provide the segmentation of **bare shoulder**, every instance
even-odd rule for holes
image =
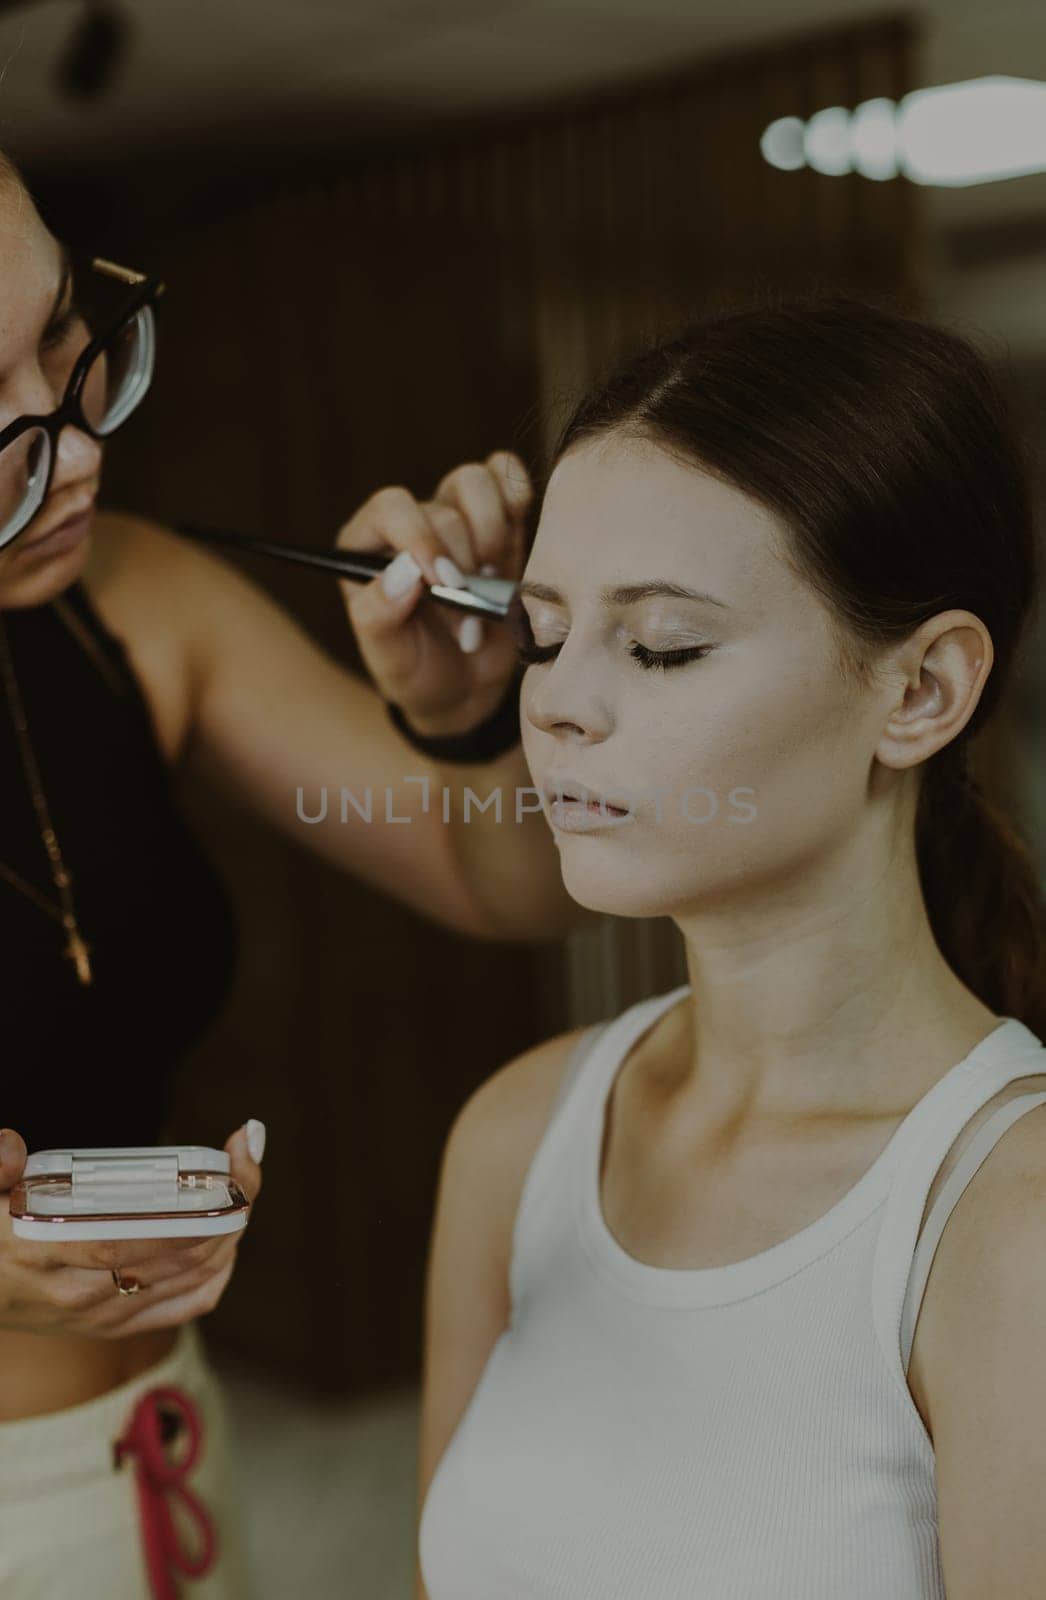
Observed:
[[[163,604],[169,616],[173,602],[189,594],[199,597],[209,592],[214,584],[250,587],[228,562],[159,523],[139,515],[106,508],[96,516],[85,580],[101,603],[130,610],[147,603]]]
[[[946,1259],[950,1269],[941,1274],[942,1285],[958,1293],[967,1282],[972,1271],[997,1270],[1014,1229],[1035,1228],[1046,1203],[1046,1103],[1022,1110],[1013,1123],[1001,1134],[975,1172],[950,1213],[938,1255],[943,1256],[946,1239],[951,1243]],[[1046,1077],[1036,1077],[1024,1093],[1046,1091]]]
[[[249,593],[252,587],[227,562],[147,518],[107,509],[96,516],[84,581],[103,620],[124,638],[145,650],[151,642],[164,641],[183,655],[215,606],[228,608],[230,595],[238,590]]]
[[[1041,1516],[1042,1437],[1046,1436],[1046,1386],[1041,1379],[1041,1353],[1046,1341],[1046,1103],[1024,1111],[1000,1137],[953,1208],[935,1257],[917,1333],[923,1342],[918,1379],[911,1388],[931,1432],[934,1447],[942,1563],[950,1600],[977,1600],[987,1593],[1001,1598],[1036,1593],[1046,1557],[1046,1527]]]
[[[296,669],[314,668],[327,659],[296,619],[257,582],[225,555],[144,517],[108,510],[99,515],[85,579],[95,599],[137,635],[158,633],[177,640],[195,674],[210,677],[217,663],[249,663],[251,671],[277,653],[291,651]]]
[[[123,642],[152,709],[158,737],[170,762],[182,756],[194,731],[206,686],[216,678],[216,664],[229,659],[245,663],[267,658],[275,647],[285,646],[289,634],[296,654],[311,662],[314,655],[297,625],[262,589],[244,576],[226,559],[142,516],[107,510],[97,515],[83,581],[104,624]]]
[[[187,544],[162,524],[140,515],[106,507],[96,513],[92,533],[92,550],[89,562],[89,570],[98,584],[131,581],[142,568],[154,569],[168,565]]]
[[[1029,1356],[1046,1336],[1046,1103],[1023,1111],[996,1142],[953,1207],[932,1264],[912,1352],[911,1388],[936,1440],[944,1436],[950,1413],[969,1404],[969,1393],[1005,1354],[1007,1364],[1026,1343]]]
[[[493,1185],[513,1214],[526,1174],[545,1132],[568,1061],[586,1028],[580,1027],[545,1040],[509,1061],[476,1089],[459,1112],[448,1137],[444,1159],[445,1169],[485,1177],[488,1194]]]
[[[426,1340],[429,1351],[457,1352],[455,1365],[466,1344],[485,1360],[494,1337],[505,1326],[510,1313],[509,1281],[514,1231],[526,1175],[545,1132],[569,1058],[583,1028],[553,1036],[509,1061],[474,1091],[457,1116],[445,1144],[439,1181],[430,1265]],[[468,1319],[461,1326],[462,1285],[467,1285]]]

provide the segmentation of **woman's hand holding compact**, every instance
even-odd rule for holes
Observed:
[[[525,561],[525,518],[534,494],[524,462],[510,451],[497,451],[481,462],[461,465],[442,478],[431,501],[419,502],[405,487],[386,488],[373,495],[337,535],[338,548],[400,552],[383,573],[367,584],[342,583],[345,604],[368,672],[383,698],[398,705],[418,733],[437,737],[465,731],[480,723],[500,702],[518,659],[510,627],[435,604],[420,605],[426,584],[458,585],[464,573],[486,573],[518,581]]]
[[[26,1158],[26,1144],[16,1132],[0,1131],[0,1329],[112,1339],[179,1325],[215,1309],[231,1276],[242,1231],[217,1237],[45,1244],[16,1238],[10,1225],[7,1192],[19,1181]],[[231,1175],[252,1204],[260,1191],[264,1128],[256,1122],[237,1129],[224,1145],[231,1158]]]

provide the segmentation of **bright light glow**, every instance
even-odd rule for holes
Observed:
[[[807,121],[804,138],[804,151],[807,164],[815,170],[827,175],[840,175],[851,170],[853,166],[849,111],[842,107],[830,107],[818,112]]]
[[[877,182],[901,174],[922,185],[965,186],[1046,171],[1046,82],[1003,76],[994,76],[915,91],[896,104],[883,97],[863,102],[852,114],[843,107],[829,107],[814,114],[805,124],[797,117],[784,117],[767,126],[759,145],[767,163],[786,171],[808,166],[825,175],[840,175],[853,170]]]
[[[798,170],[806,164],[803,145],[804,127],[802,119],[792,116],[776,120],[765,129],[760,141],[761,152],[769,164],[781,170]]]
[[[912,92],[900,102],[897,128],[901,170],[916,183],[946,186],[964,186],[1046,170],[1046,83],[1000,75]]]
[[[899,171],[898,158],[895,102],[887,98],[877,98],[860,103],[849,122],[855,169],[868,179],[880,181],[897,177]]]

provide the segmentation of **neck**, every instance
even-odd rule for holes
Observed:
[[[794,883],[775,887],[770,906],[728,917],[698,915],[676,919],[684,936],[691,993],[688,1004],[669,1014],[666,1044],[676,1086],[712,1125],[727,1125],[751,1118],[800,1119],[821,1114],[868,1115],[904,1114],[934,1082],[998,1024],[998,1019],[951,971],[936,945],[922,898],[914,852],[896,854],[884,868],[882,854],[857,847],[836,863],[806,864]]]

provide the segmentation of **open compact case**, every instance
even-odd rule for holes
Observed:
[[[135,1239],[211,1236],[235,1232],[246,1225],[250,1202],[232,1178],[229,1153],[204,1146],[172,1146],[66,1149],[35,1152],[28,1157],[21,1180],[10,1192],[10,1214],[13,1232],[20,1238],[41,1241]]]

